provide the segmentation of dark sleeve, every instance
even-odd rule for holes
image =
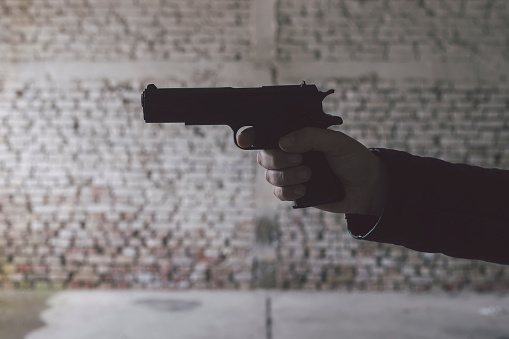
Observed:
[[[354,237],[372,241],[396,244],[422,252],[436,252],[456,257],[483,260],[503,264],[509,264],[509,171],[494,169],[488,169],[462,164],[453,164],[433,158],[425,158],[394,150],[374,149],[373,152],[379,156],[387,167],[389,183],[385,208],[379,220],[367,219],[358,223],[354,217],[348,221],[349,230]],[[377,226],[365,228],[367,222]]]

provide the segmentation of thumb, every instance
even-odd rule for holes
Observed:
[[[279,145],[282,150],[289,153],[304,153],[308,151],[317,151],[334,156],[341,156],[349,154],[352,152],[352,147],[357,146],[358,142],[341,132],[318,128],[307,127],[291,133],[279,139]]]

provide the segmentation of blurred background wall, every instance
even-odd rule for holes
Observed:
[[[395,148],[416,154],[489,167],[509,168],[509,2],[502,0],[199,0],[0,0],[0,285],[4,288],[253,288],[262,287],[355,290],[497,290],[509,288],[509,269],[497,265],[416,252],[400,247],[352,240],[346,231],[343,215],[326,214],[312,209],[295,210],[273,197],[252,152],[236,149],[229,127],[187,127],[180,125],[145,125],[140,104],[140,94],[149,82],[161,87],[250,86],[314,83],[322,90],[333,88],[337,92],[324,101],[326,112],[342,116],[346,123],[339,128],[371,147]]]

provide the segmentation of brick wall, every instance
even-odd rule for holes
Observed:
[[[300,0],[280,0],[278,4],[278,59],[287,61],[296,60],[308,61],[323,60],[338,62],[350,60],[374,62],[388,61],[393,62],[405,62],[409,60],[417,60],[467,62],[480,58],[492,61],[507,61],[509,54],[509,43],[507,35],[508,9],[509,4],[504,1],[414,1],[410,0],[372,1],[343,0],[339,1],[317,0],[310,1]]]
[[[3,146],[0,161],[2,176],[0,191],[0,203],[2,207],[0,248],[5,271],[16,270],[6,279],[21,284],[41,281],[70,287],[87,286],[124,287],[141,285],[159,287],[189,286],[191,278],[194,286],[232,286],[246,278],[237,279],[236,272],[251,269],[245,262],[228,266],[228,274],[219,273],[212,282],[206,270],[221,272],[225,257],[240,255],[252,236],[248,227],[252,222],[253,186],[245,183],[253,180],[254,173],[250,154],[244,152],[236,153],[230,141],[229,131],[217,127],[208,129],[206,137],[199,128],[187,129],[169,125],[145,125],[140,114],[139,97],[143,87],[141,83],[112,83],[98,80],[69,83],[64,89],[53,83],[5,83],[2,95]]]
[[[0,25],[3,46],[0,60],[19,62],[28,61],[68,61],[91,60],[96,61],[151,60],[194,61],[205,59],[219,59],[225,61],[234,61],[249,57],[250,49],[250,1],[218,0],[194,1],[143,1],[133,0],[120,2],[113,0],[48,0],[42,1],[4,0],[0,13],[3,19]]]
[[[295,210],[273,198],[252,152],[239,151],[232,143],[232,133],[227,127],[163,125],[145,125],[138,98],[148,82],[162,87],[235,86],[299,83],[303,79],[324,89],[334,88],[337,92],[325,100],[325,112],[341,115],[346,123],[340,128],[371,147],[389,147],[456,162],[509,169],[509,153],[504,146],[509,142],[509,5],[504,0],[424,1],[283,0],[131,1],[0,0],[0,266],[0,286],[48,288],[240,288],[265,287],[322,289],[412,290],[505,289],[509,284],[509,271],[503,266],[410,251],[400,247],[353,240],[346,231],[343,215],[326,214],[312,209]]]

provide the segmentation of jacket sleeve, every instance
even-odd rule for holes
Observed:
[[[385,207],[381,218],[370,222],[377,225],[365,230],[358,226],[357,219],[347,216],[349,231],[356,238],[399,245],[422,252],[437,252],[456,257],[483,260],[503,264],[509,264],[509,171],[494,169],[488,169],[462,164],[452,164],[438,159],[419,157],[400,151],[381,149],[372,149],[381,158],[388,171],[388,190]]]

